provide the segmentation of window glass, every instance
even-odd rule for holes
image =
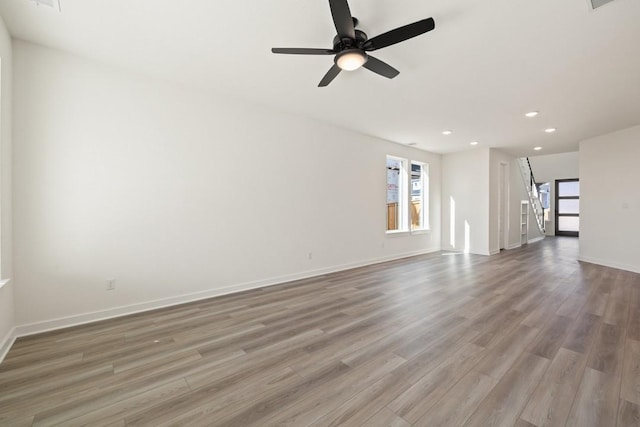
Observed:
[[[406,166],[407,160],[391,156],[387,156],[386,164],[387,196],[386,194],[387,204],[387,231],[402,231],[407,230],[407,214],[407,200],[406,185],[407,179]]]
[[[579,224],[580,218],[572,216],[559,216],[558,219],[558,230],[564,231],[577,232],[579,231]]]
[[[409,208],[411,216],[411,230],[419,230],[428,228],[428,184],[427,165],[419,162],[411,162],[411,192],[410,194],[411,204]]]
[[[579,214],[580,199],[558,199],[558,213],[563,214]]]
[[[559,182],[558,191],[558,197],[566,197],[579,196],[579,191],[580,185],[579,181],[570,181],[566,182]]]

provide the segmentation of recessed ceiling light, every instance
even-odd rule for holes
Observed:
[[[447,135],[447,136],[452,134],[454,132],[451,130],[446,130],[442,132],[443,135]]]
[[[478,141],[473,141],[469,143],[471,144],[469,145],[474,145],[472,146],[478,145]]]
[[[532,111],[525,114],[525,116],[529,118],[537,117],[536,116],[540,113],[537,111]]]
[[[542,150],[542,147],[539,146],[537,147],[532,148],[536,151],[538,151]]]
[[[549,128],[545,129],[545,132],[548,133],[552,133],[556,132],[557,129],[555,128]]]

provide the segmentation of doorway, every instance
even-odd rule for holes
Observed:
[[[555,234],[561,236],[572,236],[579,237],[580,209],[580,186],[579,179],[572,179],[556,180],[555,187]]]

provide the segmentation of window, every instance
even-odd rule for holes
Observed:
[[[543,183],[538,186],[538,191],[540,198],[544,214],[544,219],[545,223],[550,221],[549,213],[550,211],[550,203],[551,187],[550,183]]]
[[[427,230],[429,226],[429,197],[428,164],[415,161],[410,162],[406,159],[387,155],[386,162],[387,178],[387,210],[386,214],[387,220],[387,232],[399,232]],[[410,169],[407,168],[410,163]]]
[[[410,208],[411,216],[411,231],[429,229],[428,218],[428,169],[428,165],[419,162],[411,161],[411,204]]]
[[[408,199],[407,192],[407,175],[406,168],[407,160],[391,156],[387,156],[386,162],[387,176],[387,232],[402,231],[408,231],[407,220],[408,216],[407,203]]]

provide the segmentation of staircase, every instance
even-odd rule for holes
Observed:
[[[518,159],[522,178],[528,194],[529,203],[533,211],[537,226],[541,234],[545,234],[544,210],[538,189],[531,167],[528,157]]]

